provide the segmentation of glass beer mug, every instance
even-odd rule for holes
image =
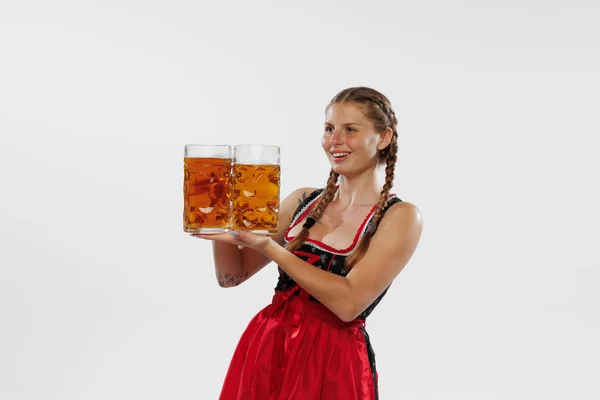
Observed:
[[[183,214],[184,232],[198,234],[213,234],[226,232],[230,227],[231,205],[231,167],[232,161],[230,145],[197,145],[187,144],[184,151],[184,209]]]
[[[267,235],[276,233],[278,228],[278,216],[280,201],[280,150],[278,146],[256,145],[235,145],[233,158],[232,229]]]

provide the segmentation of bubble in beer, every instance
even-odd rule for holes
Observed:
[[[195,232],[204,228],[229,228],[230,203],[231,195],[230,189],[231,179],[230,173],[231,159],[215,158],[185,157],[184,163],[184,231],[189,232]]]

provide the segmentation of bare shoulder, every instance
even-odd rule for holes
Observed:
[[[278,232],[272,237],[277,243],[282,244],[285,230],[288,228],[292,220],[294,214],[298,207],[313,191],[317,190],[317,188],[307,187],[302,187],[293,191],[289,194],[280,202],[279,211],[279,219],[278,223],[279,227]]]
[[[420,235],[422,229],[423,221],[421,212],[417,206],[409,202],[402,201],[394,204],[386,211],[380,223],[379,227],[383,231],[396,233],[409,232]]]
[[[319,188],[306,187],[302,187],[293,191],[283,200],[281,205],[282,211],[285,206],[286,210],[293,213],[300,204],[312,193]]]
[[[388,209],[381,220],[370,244],[368,254],[370,255],[369,262],[373,264],[381,263],[387,265],[394,265],[393,271],[397,274],[404,266],[412,256],[420,240],[423,224],[421,212],[417,206],[409,202],[397,202]]]
[[[312,187],[302,187],[293,191],[292,193],[295,194],[303,196],[304,198],[311,194],[313,192],[319,189],[320,188]]]

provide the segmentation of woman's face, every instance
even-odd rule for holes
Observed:
[[[322,146],[331,164],[334,171],[343,176],[352,176],[357,175],[370,168],[376,168],[378,159],[378,147],[382,136],[376,132],[373,125],[363,112],[360,104],[348,102],[331,104],[326,111]],[[381,148],[386,146],[379,146]]]

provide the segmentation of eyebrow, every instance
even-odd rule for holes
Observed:
[[[349,123],[342,124],[342,126],[348,126],[352,125],[361,126],[361,124],[353,122],[349,122]],[[329,122],[326,122],[323,124],[328,125],[333,125],[333,124]]]

